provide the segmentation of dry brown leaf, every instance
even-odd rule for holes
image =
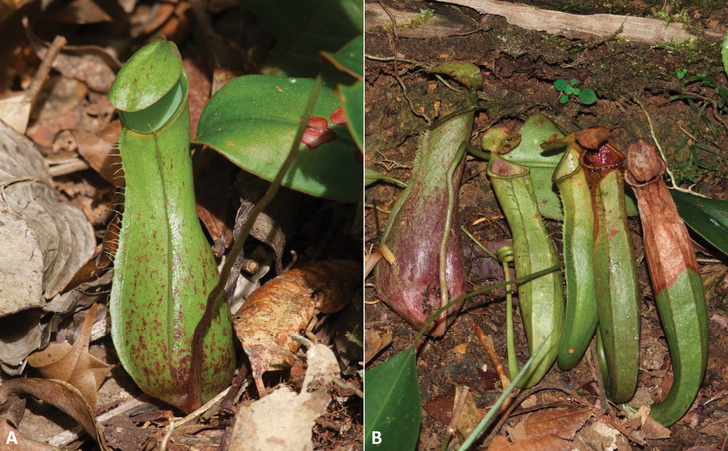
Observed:
[[[14,428],[5,420],[0,421],[0,446],[3,445],[2,449],[21,449],[25,451],[52,451],[56,448],[51,445],[33,440],[28,437]]]
[[[561,408],[545,411],[540,411],[530,416],[522,422],[527,437],[533,439],[550,436],[558,437],[569,440],[573,439],[579,429],[583,427],[590,414],[588,409],[576,407],[571,408]]]
[[[102,451],[108,450],[100,435],[94,415],[89,405],[80,393],[72,386],[62,381],[36,378],[15,378],[5,381],[0,387],[0,404],[4,403],[8,396],[26,394],[55,406],[70,416],[84,428],[86,432],[96,440]]]
[[[72,24],[90,24],[106,22],[112,22],[113,18],[93,0],[71,0],[70,2],[66,2],[59,8],[53,9],[55,10],[47,15],[45,19],[57,22]]]
[[[294,362],[294,355],[301,345],[290,336],[304,331],[314,318],[317,311],[324,313],[333,313],[342,309],[361,282],[361,266],[359,262],[351,260],[331,260],[309,264],[289,271],[275,278],[251,294],[235,315],[234,324],[236,333],[249,359],[252,371],[260,396],[265,396],[266,390],[261,376],[265,371],[289,368]]]
[[[640,419],[641,427],[641,431],[645,433],[645,438],[650,439],[663,439],[671,437],[671,431],[649,415],[650,409],[646,406],[640,406],[638,415]]]
[[[365,332],[365,347],[364,345],[365,353],[364,362],[367,363],[372,359],[382,350],[389,345],[392,341],[393,336],[391,331],[387,331],[381,334],[377,330],[370,329]]]
[[[31,0],[4,0],[0,2],[0,22],[4,21],[8,17],[27,3],[30,3]]]
[[[279,273],[283,271],[282,259],[287,237],[292,235],[295,230],[295,222],[296,214],[301,205],[300,194],[287,188],[279,189],[275,202],[271,203],[257,217],[250,233],[251,236],[271,247],[274,251],[276,256],[276,269]],[[266,181],[242,171],[236,178],[235,187],[240,194],[240,207],[236,215],[235,222],[234,237],[238,235],[254,206],[264,195],[270,184]]]
[[[95,409],[98,389],[113,366],[106,363],[89,354],[88,349],[90,337],[98,305],[93,304],[86,317],[74,344],[64,343],[52,343],[44,350],[35,353],[29,356],[28,361],[29,365],[38,369],[44,378],[64,381],[75,387],[87,401],[91,409]]]
[[[31,107],[50,71],[52,65],[61,48],[65,45],[66,39],[61,36],[57,36],[49,48],[41,65],[35,74],[31,85],[22,95],[0,100],[0,118],[14,130],[19,133],[23,134],[26,130],[31,111]]]
[[[83,82],[93,91],[100,93],[107,93],[115,77],[114,69],[118,70],[122,66],[116,56],[108,53],[105,49],[95,46],[68,46],[53,60],[53,67],[63,75]],[[27,36],[33,48],[40,58],[45,58],[49,43],[43,41],[34,34],[29,25],[29,21],[23,21]]]
[[[589,410],[577,407],[570,407],[538,411],[512,427],[507,427],[508,435],[512,442],[508,445],[501,448],[488,448],[491,449],[524,450],[567,450],[572,449],[572,440],[583,427],[590,414]]]
[[[457,428],[464,437],[468,437],[473,432],[487,412],[487,410],[478,408],[476,402],[475,398],[472,393],[473,392],[468,391],[463,410],[457,425]],[[458,389],[462,389],[462,387],[458,385]]]
[[[52,146],[56,140],[57,135],[64,130],[77,130],[85,116],[85,111],[79,107],[84,100],[88,91],[86,85],[76,79],[60,76],[53,76],[48,79],[33,104],[33,108],[30,115],[31,123],[27,130],[26,135],[40,145],[46,147]]]
[[[0,119],[3,121],[14,130],[20,133],[24,133],[26,129],[30,115],[31,105],[31,100],[29,96],[25,94],[21,94],[3,99],[0,99]]]
[[[60,292],[76,271],[91,255],[95,246],[93,231],[88,220],[79,209],[58,201],[57,194],[53,188],[46,165],[42,157],[29,141],[0,122],[0,187],[2,187],[2,202],[6,210],[10,210],[9,216],[22,218],[27,225],[25,230],[18,231],[14,238],[0,244],[3,249],[8,249],[8,259],[20,241],[31,241],[40,251],[43,261],[42,285],[47,298],[51,298]],[[17,267],[4,265],[13,264],[3,260],[3,265],[9,272],[3,272],[6,278],[10,274],[23,279],[23,285],[27,287],[26,274],[16,274]],[[11,294],[3,290],[0,305],[7,306],[5,297]],[[0,309],[0,316],[13,312],[6,309]],[[16,258],[33,258],[33,253]],[[5,279],[2,284],[5,289],[10,281]]]
[[[120,188],[124,186],[124,173],[121,164],[121,159],[116,146],[121,125],[118,119],[105,127],[100,133],[94,133],[78,130],[74,134],[78,147],[78,152],[91,167],[95,170],[105,179],[114,185],[115,187]]]

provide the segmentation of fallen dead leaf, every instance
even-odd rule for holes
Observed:
[[[590,414],[588,409],[577,407],[570,407],[568,408],[559,408],[551,410],[541,410],[531,415],[523,421],[519,423],[513,428],[509,429],[509,435],[512,441],[517,442],[527,439],[536,440],[545,437],[556,437],[567,440],[572,440],[579,429],[583,427]]]
[[[578,432],[573,442],[573,450],[578,451],[622,451],[631,450],[628,440],[617,430],[601,422],[597,421],[588,425]]]
[[[470,390],[467,394],[467,398],[465,402],[464,407],[457,426],[458,430],[464,437],[468,437],[475,429],[483,418],[487,413],[487,410],[478,408],[476,402],[475,398]],[[459,390],[462,387],[458,387]]]
[[[89,354],[88,350],[90,337],[98,305],[93,304],[86,317],[74,344],[65,343],[52,343],[45,350],[39,351],[29,356],[28,361],[29,365],[38,369],[42,376],[48,379],[60,380],[68,383],[76,388],[86,400],[92,409],[96,408],[97,393],[99,388],[113,366],[108,364]]]
[[[242,406],[238,412],[231,438],[229,450],[236,451],[270,450],[275,451],[304,451],[313,450],[312,431],[316,419],[324,413],[331,399],[327,391],[334,378],[339,375],[339,367],[334,354],[328,347],[318,344],[307,351],[308,368],[300,395],[283,386],[279,388],[260,400]]]
[[[4,224],[0,229],[0,247],[5,249],[0,265],[0,314],[4,327],[0,331],[0,364],[9,375],[17,375],[22,371],[27,355],[44,345],[41,333],[44,328],[40,323],[41,309],[45,307],[44,297],[50,299],[59,293],[93,252],[95,240],[91,226],[84,214],[79,209],[59,201],[43,158],[28,140],[0,121],[0,221]]]
[[[90,407],[79,391],[69,384],[62,381],[36,378],[15,378],[5,381],[0,387],[0,404],[4,403],[8,396],[27,394],[37,399],[48,403],[56,407],[70,416],[83,427],[85,431],[95,439],[102,451],[108,450],[100,434],[94,415]]]
[[[52,451],[57,449],[51,445],[33,440],[28,437],[13,427],[5,420],[0,422],[0,444],[4,444],[7,449],[11,449],[15,448],[27,451]]]
[[[378,353],[389,345],[392,341],[393,336],[391,331],[387,331],[383,333],[373,329],[370,329],[365,332],[365,347],[364,345],[365,352],[365,356],[364,360],[365,364],[375,357]]]
[[[252,293],[235,315],[234,322],[235,331],[249,359],[254,379],[260,396],[264,396],[267,392],[261,376],[265,371],[286,369],[293,365],[295,353],[301,345],[292,338],[292,334],[298,334],[305,330],[315,317],[316,311],[323,313],[335,313],[343,308],[361,281],[361,264],[353,260],[330,260],[308,264],[280,275]]]
[[[63,76],[74,78],[84,83],[93,91],[100,93],[107,93],[116,75],[113,69],[117,70],[122,66],[115,55],[109,54],[104,48],[93,46],[66,46],[63,53],[58,55],[53,62],[53,68],[59,71]],[[29,25],[29,21],[24,20],[23,24],[25,28],[27,37],[35,51],[41,59],[45,59],[48,48],[48,43],[44,42],[34,34]]]

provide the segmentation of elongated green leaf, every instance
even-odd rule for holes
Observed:
[[[363,149],[364,119],[364,101],[363,82],[359,81],[351,86],[339,86],[339,90],[347,121],[347,125],[351,134],[359,149]]]
[[[197,137],[193,141],[209,145],[243,169],[267,180],[272,180],[286,157],[294,138],[314,81],[309,79],[281,78],[252,75],[233,80],[211,98],[200,118]],[[331,86],[325,85],[322,89],[312,115],[326,119],[328,128],[338,136],[332,141],[314,148],[303,144],[291,169],[283,180],[285,186],[317,196],[356,203],[362,175],[362,163],[357,160],[359,151],[346,125],[333,125],[330,121],[330,116],[340,105],[340,98]]]
[[[335,65],[338,70],[343,71],[360,80],[363,80],[363,36],[360,35],[348,43],[335,53],[327,52],[322,52],[325,58]]]
[[[721,49],[722,60],[723,62],[725,72],[728,74],[728,33],[727,31],[722,42]]]
[[[253,10],[257,17],[276,37],[276,45],[263,72],[268,75],[314,77],[321,67],[319,51],[336,52],[356,36],[362,33],[363,13],[363,3],[359,0],[299,0],[295,1],[277,0],[249,0],[244,2],[245,6]]]
[[[415,449],[419,433],[421,417],[421,400],[416,370],[415,347],[409,347],[380,365],[366,372],[365,377],[365,391],[366,395],[365,412],[365,449],[410,450]]]
[[[471,89],[476,90],[482,89],[483,85],[483,78],[480,72],[480,68],[472,63],[460,61],[451,61],[438,65],[429,72],[447,75],[453,78],[465,86]]]
[[[704,198],[680,191],[676,190],[670,190],[680,215],[688,226],[726,255],[728,255],[728,200],[720,200]]]

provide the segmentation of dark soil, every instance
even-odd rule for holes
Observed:
[[[427,38],[398,38],[367,22],[366,53],[366,167],[407,182],[409,178],[418,136],[428,126],[422,116],[434,120],[458,108],[463,98],[422,69],[453,60],[467,61],[480,67],[485,86],[478,92],[482,107],[476,115],[472,144],[479,148],[479,135],[492,125],[505,125],[516,131],[531,114],[544,113],[570,132],[602,124],[615,136],[611,142],[620,150],[638,138],[652,142],[648,120],[636,100],[643,104],[654,125],[655,134],[681,183],[716,198],[728,198],[727,162],[728,130],[709,104],[703,112],[717,128],[714,136],[704,122],[696,126],[701,105],[671,98],[684,91],[711,96],[715,88],[683,81],[702,73],[722,87],[728,84],[720,59],[719,43],[702,37],[685,45],[641,45],[613,38],[583,40],[565,38],[509,26],[503,18],[481,15],[463,8],[456,13],[428,4],[437,14],[465,15],[471,32]],[[497,352],[506,360],[504,297],[502,291],[467,299],[462,313],[443,338],[428,340],[418,354],[417,367],[424,410],[418,449],[439,449],[445,436],[456,384],[469,386],[479,408],[491,407],[501,391],[493,364],[472,329],[477,325],[493,337]],[[724,301],[728,284],[724,255],[697,239],[698,258],[706,288],[710,326],[710,347],[707,373],[695,404],[682,420],[669,428],[672,435],[666,439],[647,439],[644,445],[629,442],[635,447],[681,450],[700,445],[720,448],[726,434],[728,375],[726,370],[728,339]],[[643,292],[641,377],[635,403],[651,404],[661,400],[671,379],[670,360],[657,313],[645,262],[639,259],[640,284]],[[554,2],[545,0],[525,2],[546,8],[569,3],[568,12],[606,12],[654,17],[660,12],[689,22],[690,28],[724,32],[728,10],[722,2],[674,1],[612,2]],[[507,240],[511,235],[485,175],[486,162],[471,157],[467,163],[459,197],[460,222],[483,243]],[[369,370],[411,344],[416,333],[382,302],[366,305],[367,327],[393,331],[393,343],[367,365]],[[365,240],[368,248],[377,246],[388,218],[387,212],[402,188],[378,182],[366,190]],[[588,352],[576,368],[565,373],[554,366],[541,384],[575,390],[593,404],[599,405],[598,371]],[[499,269],[467,237],[462,238],[471,291],[499,281]],[[552,83],[559,79],[577,79],[581,88],[593,88],[599,99],[589,107],[574,99],[563,105]],[[537,393],[535,405],[546,408],[560,402],[574,405],[563,393],[548,390]],[[527,359],[527,347],[519,315],[515,316],[519,366]],[[630,223],[638,255],[642,250],[640,221],[634,217]],[[379,299],[373,274],[367,278],[367,300]],[[548,220],[547,224],[555,242],[560,243],[560,222]],[[399,75],[407,94],[396,78],[392,56],[396,45]],[[696,142],[705,144],[711,151],[697,150],[691,157],[690,146]],[[423,3],[397,5],[418,12]]]

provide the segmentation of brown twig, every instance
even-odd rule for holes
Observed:
[[[479,326],[475,325],[474,328],[477,336],[483,346],[488,354],[503,385],[503,389],[505,389],[509,386],[511,382],[507,371],[500,356],[495,349],[491,336],[486,334]],[[507,408],[508,404],[504,402],[503,409]]]
[[[66,45],[67,41],[65,37],[57,35],[48,48],[44,58],[38,69],[28,90],[25,95],[29,102],[36,98],[43,84],[47,78],[52,68],[53,63],[62,48]]]
[[[423,113],[418,113],[413,103],[408,95],[406,86],[399,75],[398,62],[398,43],[397,24],[394,16],[384,4],[383,0],[378,0],[381,7],[390,18],[392,25],[392,34],[393,38],[392,43],[393,54],[394,74],[395,78],[400,85],[402,89],[404,97],[408,103],[411,111],[416,116],[423,118],[426,122],[428,126],[433,122]]]

